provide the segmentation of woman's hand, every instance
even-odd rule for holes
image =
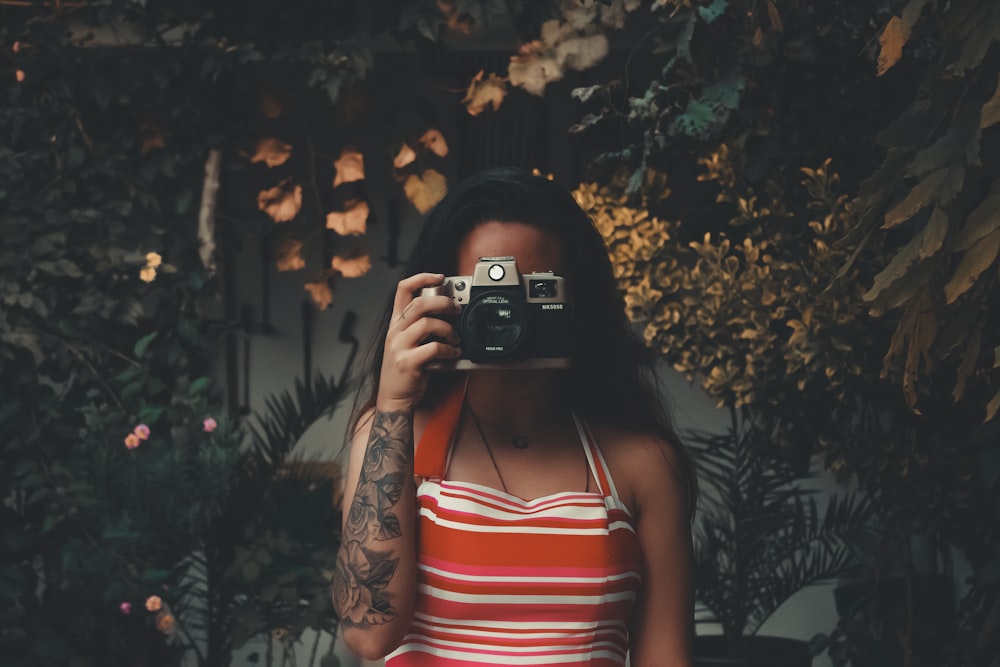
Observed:
[[[461,355],[458,337],[451,323],[441,318],[457,315],[462,309],[452,297],[440,295],[413,296],[424,288],[440,285],[444,278],[443,274],[420,273],[400,281],[396,291],[390,325],[386,337],[376,407],[379,412],[412,412],[422,399],[427,385],[426,364],[435,359],[454,359]]]

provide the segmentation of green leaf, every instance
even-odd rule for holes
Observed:
[[[201,393],[209,386],[210,380],[208,377],[200,377],[190,383],[188,390],[188,394],[190,397],[194,397]]]
[[[142,572],[141,578],[145,582],[152,584],[161,584],[169,577],[170,573],[168,570],[161,569],[149,568]]]
[[[144,356],[149,346],[157,336],[158,332],[155,331],[141,338],[134,346],[134,353],[136,357],[141,358]]]
[[[82,277],[83,273],[75,263],[68,259],[63,258],[56,261],[54,265],[55,271],[58,275],[63,275],[74,278]]]
[[[141,408],[138,413],[138,421],[142,423],[153,423],[159,420],[167,408],[160,406],[147,405]]]

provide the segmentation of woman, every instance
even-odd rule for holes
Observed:
[[[430,214],[386,314],[364,378],[370,380],[355,406],[345,492],[348,503],[334,584],[334,601],[346,645],[369,660],[388,655],[389,666],[495,664],[623,665],[628,651],[632,665],[688,666],[693,612],[689,528],[695,490],[689,464],[661,407],[650,357],[627,325],[603,240],[569,193],[555,183],[520,170],[505,168],[481,172],[456,187]],[[453,323],[462,309],[451,296],[421,291],[441,284],[445,276],[471,276],[480,257],[514,256],[520,273],[551,271],[568,281],[572,315],[569,369],[481,369],[446,372],[428,369],[463,355]]]

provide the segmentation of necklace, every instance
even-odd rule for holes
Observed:
[[[476,413],[466,403],[466,407],[478,432],[493,466],[501,485],[503,491],[510,495],[492,449],[487,438]],[[585,462],[586,484],[584,492],[589,492],[590,472],[589,464]],[[515,441],[515,446],[518,446]]]
[[[502,487],[503,491],[509,494],[509,492],[503,478],[493,452],[482,428],[479,419],[473,410],[467,406],[468,411],[479,434],[488,454]]]

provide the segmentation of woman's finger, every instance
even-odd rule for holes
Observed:
[[[419,273],[412,276],[405,278],[398,283],[396,293],[394,298],[393,319],[397,319],[404,310],[414,299],[414,293],[425,287],[430,287],[440,285],[444,278],[444,275],[439,273]]]
[[[401,329],[406,328],[429,315],[436,315],[447,316],[457,314],[460,310],[460,306],[450,297],[442,295],[434,295],[432,296],[419,296],[410,301],[398,314],[396,321]]]

